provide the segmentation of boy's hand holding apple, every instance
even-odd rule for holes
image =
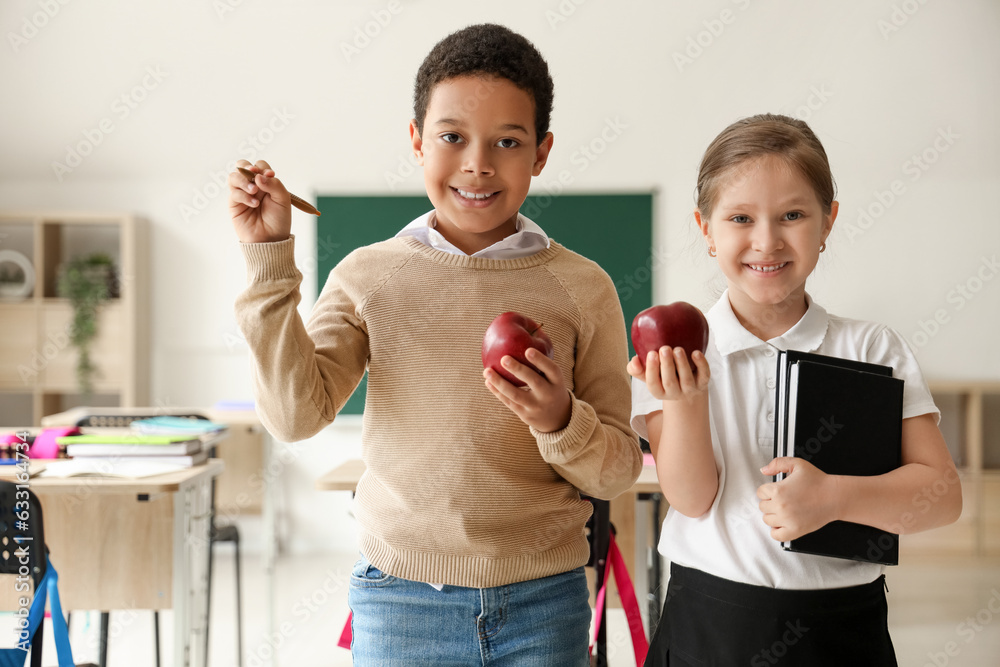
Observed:
[[[630,375],[645,382],[654,397],[661,400],[689,399],[706,391],[710,378],[710,370],[704,353],[708,346],[709,331],[707,321],[701,311],[686,302],[677,302],[663,306],[654,306],[639,313],[633,321],[631,332],[633,346],[637,353],[628,364],[627,370]]]
[[[229,208],[232,220],[238,239],[244,243],[258,243],[282,241],[288,239],[291,233],[291,197],[281,182],[275,177],[275,173],[265,161],[259,159],[254,166],[245,160],[239,160],[236,165],[252,171],[256,174],[252,181],[236,170],[229,175]]]
[[[498,316],[486,331],[482,347],[483,374],[488,389],[526,424],[541,432],[553,432],[566,427],[571,417],[572,402],[561,371],[552,358],[552,343],[539,324],[519,313],[507,312]]]

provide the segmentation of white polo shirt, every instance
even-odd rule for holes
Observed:
[[[689,518],[670,508],[664,522],[658,550],[673,562],[734,581],[783,589],[822,589],[866,584],[877,578],[885,569],[881,565],[784,551],[761,518],[756,491],[760,485],[771,480],[758,470],[772,459],[775,406],[776,349],[792,349],[892,366],[894,376],[905,380],[903,419],[930,413],[939,415],[912,351],[900,335],[884,325],[832,316],[807,296],[808,312],[782,336],[764,342],[745,329],[734,315],[726,292],[706,315],[711,333],[706,354],[711,370],[709,393],[712,443],[719,474],[719,492],[710,510],[700,518]],[[643,383],[633,378],[632,428],[647,440],[646,415],[662,410],[662,402],[654,398]]]

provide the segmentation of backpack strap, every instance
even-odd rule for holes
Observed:
[[[637,667],[642,667],[648,650],[648,644],[643,627],[638,603],[633,584],[623,557],[616,543],[613,531],[609,537],[608,559],[603,582],[595,600],[595,610],[594,633],[589,652],[592,654],[603,619],[607,586],[613,570],[629,628]]]
[[[53,634],[57,652],[59,667],[75,667],[65,617],[63,616],[58,589],[58,574],[46,553],[46,571],[36,590],[23,629],[18,633],[19,640],[16,648],[0,649],[0,667],[22,667],[30,649],[32,640],[39,626],[44,622],[46,601],[50,603]],[[41,646],[37,646],[37,650],[42,651]]]

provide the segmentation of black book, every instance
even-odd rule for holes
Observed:
[[[808,461],[827,474],[863,476],[881,475],[901,466],[901,445],[903,381],[892,377],[892,367],[794,351],[780,353],[776,393],[775,456],[794,456]],[[842,521],[835,521],[814,532],[781,544],[785,550],[894,565],[898,563],[898,536],[874,527]]]

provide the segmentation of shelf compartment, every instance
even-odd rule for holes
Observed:
[[[76,367],[78,356],[77,350],[70,343],[69,337],[73,315],[71,306],[68,301],[46,299],[41,310],[40,337],[50,342],[55,354],[46,354],[46,363],[39,385],[47,391],[56,390],[70,392],[77,390]],[[93,387],[98,391],[117,388],[124,382],[126,360],[123,351],[127,345],[124,338],[123,315],[121,303],[109,302],[101,306],[98,313],[98,332],[90,351],[92,361],[98,369]]]
[[[77,407],[89,406],[94,407],[119,407],[121,403],[120,393],[102,393],[98,391],[89,397],[87,401],[83,401],[83,397],[80,393],[60,392],[46,392],[41,395],[41,417],[67,411]]]
[[[34,394],[30,391],[0,391],[0,427],[5,429],[25,427],[36,423],[34,416]]]
[[[0,303],[0,350],[0,388],[30,392],[37,383],[41,361],[34,359],[36,353],[40,353],[37,340],[37,317],[35,307],[29,303]]]
[[[40,292],[39,285],[41,281],[38,269],[39,259],[36,255],[36,226],[31,218],[22,219],[6,219],[0,222],[0,250],[9,250],[19,253],[27,259],[35,273],[35,283],[31,294],[24,298],[17,298],[0,296],[0,303],[17,303],[24,300],[29,300]]]
[[[41,278],[42,286],[41,293],[43,297],[50,298],[58,297],[58,286],[59,270],[62,265],[75,258],[96,253],[106,253],[112,260],[120,276],[122,270],[121,245],[121,228],[117,225],[99,222],[82,221],[70,223],[50,221],[44,221],[41,226],[43,252]]]
[[[982,433],[983,455],[983,469],[991,471],[1000,471],[1000,392],[984,392],[982,396]]]

